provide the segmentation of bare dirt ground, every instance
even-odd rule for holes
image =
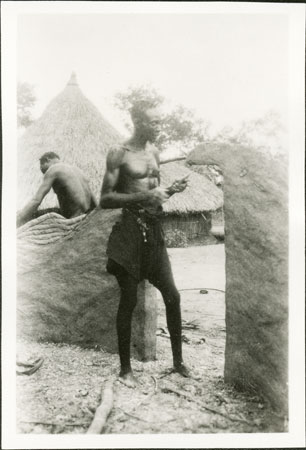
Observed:
[[[98,348],[84,348],[63,344],[18,342],[18,358],[24,360],[34,360],[40,356],[44,356],[44,363],[38,371],[30,376],[17,376],[17,430],[21,433],[85,433],[101,400],[101,391],[107,380],[114,379],[114,405],[103,433],[118,434],[149,433],[247,433],[284,431],[283,421],[258,397],[239,393],[223,383],[224,352],[226,331],[224,318],[225,314],[224,293],[225,282],[224,263],[224,245],[208,246],[169,250],[176,282],[182,296],[183,346],[185,364],[192,369],[194,378],[187,379],[175,374],[164,375],[171,366],[170,340],[167,333],[164,306],[160,298],[158,303],[157,360],[145,363],[134,360],[133,367],[140,386],[131,390],[117,381],[118,367],[118,356],[107,353]]]

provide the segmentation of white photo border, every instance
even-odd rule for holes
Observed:
[[[3,171],[2,194],[2,447],[6,449],[55,449],[78,448],[240,448],[305,447],[305,345],[304,320],[305,314],[304,299],[305,285],[304,274],[305,222],[304,199],[305,105],[305,5],[290,3],[176,2],[104,2],[52,1],[46,2],[8,1],[1,4],[2,53],[2,81]],[[16,208],[17,160],[16,85],[17,75],[16,60],[17,18],[19,14],[149,14],[153,13],[168,14],[184,14],[188,13],[207,14],[284,14],[289,16],[289,125],[290,146],[289,183],[289,307],[289,433],[245,434],[204,434],[188,435],[184,434],[166,435],[36,435],[16,434],[16,390],[15,385],[16,325]]]

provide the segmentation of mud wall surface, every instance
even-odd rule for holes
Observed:
[[[20,234],[22,239],[18,239],[17,310],[17,337],[39,341],[63,342],[84,345],[98,345],[109,352],[117,352],[116,317],[119,299],[119,291],[115,277],[106,272],[106,245],[113,225],[120,215],[119,211],[98,210],[93,212],[79,222],[74,230],[69,229],[67,235],[55,241],[56,236],[54,220],[43,222],[35,237],[35,229],[31,231],[31,236],[26,239],[25,232]],[[143,283],[139,285],[139,299],[134,314],[134,330],[132,338],[133,353],[138,359],[147,360],[154,359],[156,354],[156,323],[157,313],[155,289],[147,284]],[[42,234],[42,228],[46,236],[52,236],[52,240],[38,239]],[[38,241],[47,243],[43,245],[36,245]]]
[[[287,161],[285,155],[272,155],[262,150],[237,146],[215,145],[202,145],[195,149],[189,157],[189,164],[218,164],[223,171],[224,178],[225,249],[226,255],[226,324],[225,381],[232,383],[239,388],[254,391],[269,400],[273,405],[285,412],[287,408],[288,319],[288,204]]]

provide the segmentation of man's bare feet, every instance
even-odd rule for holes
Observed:
[[[189,378],[191,375],[189,370],[183,363],[179,363],[181,364],[174,365],[173,370],[173,372],[179,373],[181,376]]]
[[[134,388],[136,387],[138,383],[132,372],[132,371],[124,373],[120,372],[118,380],[125,385],[130,388]]]

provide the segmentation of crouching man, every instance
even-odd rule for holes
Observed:
[[[66,218],[73,218],[88,212],[95,208],[97,204],[93,194],[85,177],[81,170],[77,168],[61,162],[59,156],[53,152],[47,152],[40,157],[40,167],[41,171],[44,175],[42,183],[35,195],[30,201],[17,215],[17,228],[31,219],[46,195],[52,188],[56,194],[58,199],[60,210],[60,214]]]

